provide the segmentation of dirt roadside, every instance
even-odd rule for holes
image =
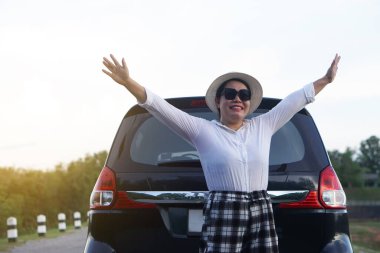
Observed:
[[[7,252],[0,252],[1,253],[42,253],[40,252],[47,253],[68,253],[66,252],[75,253],[82,253],[85,245],[87,232],[87,227],[85,227],[63,235],[56,238],[47,238],[29,241],[24,244],[25,245],[18,246],[14,248]]]

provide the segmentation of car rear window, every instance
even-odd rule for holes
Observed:
[[[199,167],[199,157],[197,152],[194,147],[185,141],[148,113],[142,113],[124,118],[116,137],[108,159],[109,166],[119,171],[125,171],[139,169],[151,169],[165,167],[165,165],[186,163]],[[282,170],[305,171],[316,170],[328,162],[322,142],[311,117],[304,114],[298,113],[286,124],[274,134],[271,141],[270,158],[270,171]],[[216,115],[210,111],[194,110],[188,110],[190,114],[210,120],[215,119]],[[254,117],[268,111],[261,109],[254,113],[249,116]]]
[[[135,133],[132,139],[130,152],[130,156],[133,162],[150,165],[159,165],[163,163],[167,163],[173,161],[179,161],[198,160],[199,156],[195,148],[174,133],[159,121],[152,116],[144,121]],[[293,122],[289,122],[272,137],[272,142],[270,156],[270,165],[278,165],[286,163],[290,163],[300,161],[305,156],[305,145],[299,132]],[[201,117],[210,120],[214,119],[215,114],[211,112],[197,112],[191,114],[197,117]],[[258,115],[257,113],[250,116],[254,117]]]

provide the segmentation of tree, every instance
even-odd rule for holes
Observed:
[[[48,227],[56,227],[57,221],[57,213],[64,212],[68,218],[68,222],[72,222],[72,213],[79,210],[84,218],[88,210],[90,194],[108,155],[106,151],[100,152],[86,156],[70,163],[66,166],[59,164],[56,166],[54,171],[41,171],[11,168],[0,168],[0,222],[4,225],[0,225],[0,237],[5,237],[7,228],[4,222],[8,217],[13,216],[17,218],[19,234],[35,231],[37,223],[36,216],[40,214],[46,215]]]
[[[361,142],[360,147],[360,153],[357,160],[362,167],[368,168],[371,173],[376,173],[380,172],[380,140],[377,136],[372,136],[367,139]]]
[[[336,150],[328,152],[333,166],[341,182],[344,187],[359,187],[363,186],[363,176],[364,170],[353,158],[356,152],[348,147],[345,152],[341,153]]]

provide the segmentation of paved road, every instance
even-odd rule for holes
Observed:
[[[67,252],[74,253],[83,253],[83,251],[85,244],[87,232],[87,227],[84,227],[78,230],[68,232],[60,237],[54,238],[49,238],[51,239],[46,238],[37,240],[29,241],[25,244],[21,246],[13,248],[10,252],[11,253],[69,253]]]

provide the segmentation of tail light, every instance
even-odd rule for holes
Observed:
[[[295,208],[324,209],[346,209],[346,197],[342,187],[338,178],[335,172],[331,166],[327,166],[320,174],[319,189],[318,191],[310,191],[305,199],[298,202],[282,203],[278,206],[281,208]]]
[[[90,207],[91,209],[102,208],[106,208],[111,206],[111,205],[114,201],[116,190],[116,180],[114,172],[110,169],[106,167],[104,167],[101,172],[98,178],[90,197]]]
[[[306,197],[306,198],[301,201],[297,202],[281,203],[279,205],[280,208],[299,208],[306,209],[304,208],[311,209],[321,209],[323,208],[318,199],[318,192],[316,191],[310,191]]]
[[[337,176],[335,172],[331,166],[329,166],[321,172],[319,186],[319,195],[320,201],[323,206],[328,209],[346,209],[346,197],[345,193]]]
[[[116,177],[114,171],[107,167],[104,167],[101,172],[97,180],[93,190],[90,197],[90,209],[119,209],[142,208],[153,208],[156,206],[153,204],[149,204],[141,203],[128,199],[127,193],[124,191],[117,191],[116,186]]]

